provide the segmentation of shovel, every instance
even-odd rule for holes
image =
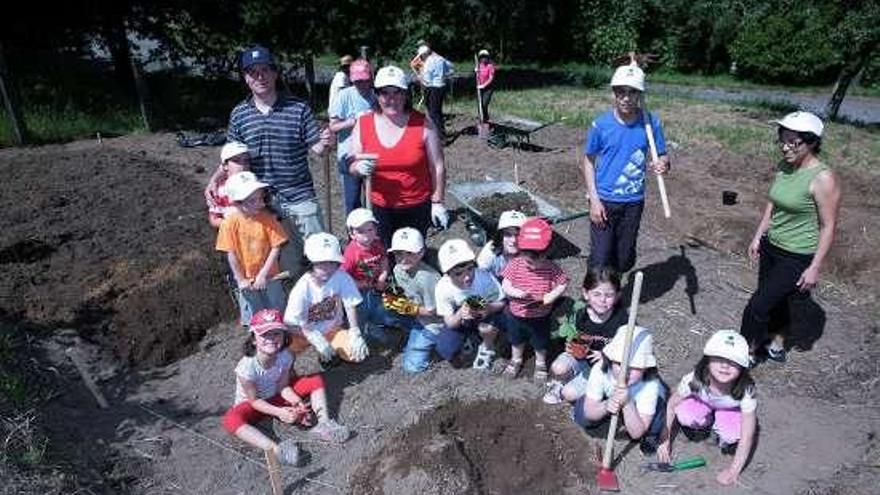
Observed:
[[[601,467],[597,475],[597,485],[601,491],[620,491],[619,482],[611,466],[613,455],[614,441],[619,419],[619,413],[611,415]],[[621,364],[616,386],[620,388],[625,387],[630,358],[630,350],[632,342],[638,306],[643,279],[643,273],[640,271],[635,274],[634,284],[624,342],[623,353],[623,360]]]
[[[707,464],[705,459],[701,456],[697,456],[672,463],[666,463],[652,462],[643,464],[642,467],[647,470],[666,473],[697,468],[705,466]]]

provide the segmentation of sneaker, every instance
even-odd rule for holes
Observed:
[[[545,394],[543,395],[542,400],[545,404],[555,405],[559,404],[563,402],[562,393],[563,385],[560,381],[556,380],[552,380],[546,383],[547,389]]]
[[[680,428],[681,431],[689,441],[699,442],[705,440],[711,435],[711,430],[708,428],[697,428],[687,427],[682,425]]]
[[[344,426],[331,419],[320,423],[311,430],[311,434],[320,440],[331,443],[344,443],[350,436],[350,430]]]
[[[641,438],[639,447],[641,452],[645,455],[651,455],[655,453],[659,444],[659,438],[655,435],[646,434]]]
[[[723,455],[734,455],[736,452],[738,446],[738,442],[728,443],[719,440],[718,445]]]
[[[478,349],[477,354],[472,364],[473,369],[480,370],[490,370],[495,357],[495,351],[486,348],[481,344]]]
[[[288,439],[279,444],[277,454],[279,462],[285,465],[293,466],[297,466],[299,462],[300,452],[299,448],[292,439]]]
[[[766,348],[767,355],[767,359],[779,363],[783,363],[787,361],[786,355],[786,351],[784,348],[778,349],[772,347],[768,345]]]

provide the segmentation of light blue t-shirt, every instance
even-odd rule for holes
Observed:
[[[425,61],[422,71],[422,76],[427,86],[432,87],[444,87],[446,83],[445,79],[453,70],[453,65],[440,55],[433,53]]]
[[[371,90],[365,99],[354,85],[340,90],[327,112],[331,118],[337,118],[343,120],[355,117],[364,112],[371,110],[376,107],[377,103],[375,95]],[[337,133],[337,157],[342,158],[349,152],[352,129],[346,129]]]
[[[613,110],[609,110],[594,120],[587,134],[584,150],[584,154],[596,158],[596,183],[600,200],[627,203],[643,201],[644,197],[644,186],[647,162],[651,159],[642,115],[630,124],[623,124],[615,118]],[[666,154],[665,140],[660,119],[651,113],[650,117],[658,156]]]

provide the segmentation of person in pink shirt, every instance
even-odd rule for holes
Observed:
[[[569,277],[558,265],[548,259],[546,255],[552,239],[553,233],[551,226],[546,220],[539,218],[529,218],[521,227],[516,241],[521,254],[509,262],[502,272],[502,289],[510,302],[505,314],[507,335],[512,347],[512,357],[502,374],[509,378],[517,378],[522,368],[526,340],[530,343],[535,351],[535,365],[534,380],[541,382],[546,381],[548,375],[547,358],[547,349],[550,339],[551,313],[554,303],[565,291],[569,282]]]
[[[476,68],[477,85],[480,91],[480,103],[482,107],[482,121],[485,122],[489,120],[489,113],[488,109],[494,90],[494,83],[496,67],[491,58],[488,50],[483,49],[478,52],[478,64]]]

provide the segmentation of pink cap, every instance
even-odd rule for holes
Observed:
[[[361,81],[368,81],[372,79],[372,74],[371,67],[368,61],[363,59],[358,59],[352,63],[349,69],[349,77],[352,82]]]
[[[272,330],[286,330],[287,328],[283,321],[283,317],[280,311],[275,309],[263,309],[253,315],[250,322],[250,329],[257,335],[262,335]]]

